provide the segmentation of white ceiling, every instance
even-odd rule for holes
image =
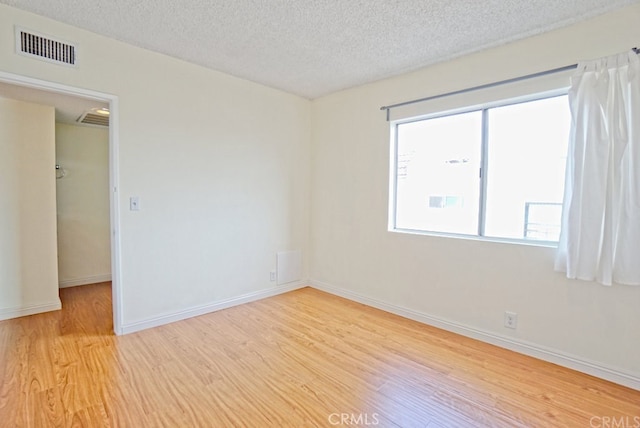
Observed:
[[[418,69],[428,65],[574,23],[640,0],[315,0],[233,0],[223,1],[201,0],[112,0],[105,2],[66,0],[0,0],[0,2],[42,15],[119,40],[312,99],[329,93]]]
[[[0,97],[12,99],[55,107],[56,122],[68,123],[78,125],[77,119],[85,113],[94,109],[109,107],[107,103],[94,100],[47,91],[0,82]]]

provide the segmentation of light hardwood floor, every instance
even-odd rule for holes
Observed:
[[[605,422],[624,422],[623,428],[640,427],[640,392],[434,328],[308,288],[126,336],[118,337],[112,335],[110,283],[61,289],[64,310],[0,322],[0,427],[101,427],[307,427],[355,426],[406,427],[606,427]]]

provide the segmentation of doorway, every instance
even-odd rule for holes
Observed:
[[[122,315],[120,265],[120,223],[119,219],[118,182],[118,96],[36,79],[0,71],[0,84],[9,85],[17,88],[24,89],[30,93],[29,97],[40,97],[39,103],[56,106],[57,100],[73,98],[84,100],[90,100],[107,105],[110,113],[108,130],[109,138],[108,160],[109,180],[109,216],[111,267],[113,322],[114,333],[118,335],[122,334]],[[37,99],[23,99],[23,101],[37,102]]]

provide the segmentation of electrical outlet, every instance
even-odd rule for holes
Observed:
[[[270,281],[276,281],[277,277],[276,271],[271,271],[270,274]]]
[[[504,317],[504,326],[507,328],[516,329],[517,325],[517,317],[518,317],[517,313],[506,311]]]

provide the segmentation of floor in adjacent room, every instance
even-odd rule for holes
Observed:
[[[0,425],[14,427],[68,426],[169,427],[278,427],[329,426],[436,427],[532,426],[605,427],[604,423],[624,421],[624,427],[640,426],[640,392],[422,324],[312,289],[308,288],[117,338],[112,334],[111,283],[60,289],[64,310],[0,322]]]

